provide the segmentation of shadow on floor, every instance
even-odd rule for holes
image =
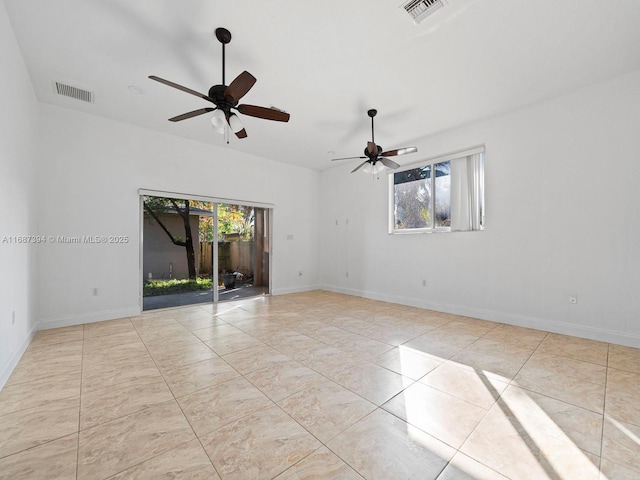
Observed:
[[[182,306],[203,303],[209,303],[213,302],[213,291],[210,289],[168,295],[152,296],[143,298],[143,311]],[[247,284],[231,289],[220,289],[218,292],[220,302],[268,294],[268,288],[255,286]]]

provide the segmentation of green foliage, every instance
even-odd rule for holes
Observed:
[[[146,281],[143,287],[143,296],[154,296],[181,293],[212,288],[213,282],[211,278],[198,278],[194,280],[184,279],[154,280]]]
[[[253,207],[237,205],[222,204],[218,204],[218,236],[219,240],[224,240],[224,235],[238,233],[242,240],[251,240],[253,236],[254,212]]]

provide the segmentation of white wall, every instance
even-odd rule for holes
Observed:
[[[318,172],[235,152],[227,148],[208,145],[49,105],[40,105],[42,132],[39,154],[40,191],[45,199],[39,213],[39,232],[45,236],[124,235],[132,239],[127,244],[48,244],[38,249],[39,311],[40,329],[132,315],[139,313],[140,267],[140,209],[138,188],[274,204],[273,247],[273,294],[317,287],[318,217]],[[99,296],[91,296],[92,288],[98,288]],[[294,240],[287,240],[287,235],[294,235]],[[301,268],[304,276],[297,275]]]
[[[348,174],[353,164],[333,169],[321,174],[321,283],[328,289],[379,299],[640,347],[640,203],[638,198],[640,175],[640,71],[557,99],[418,141],[419,154],[399,158],[403,164],[485,143],[486,229],[481,232],[388,236],[388,187],[386,175],[375,181],[362,174]],[[579,296],[574,306],[568,300],[570,293]]]
[[[39,207],[35,194],[34,146],[37,140],[37,105],[29,78],[5,10],[4,3],[0,2],[0,106],[0,198],[0,388],[2,388],[30,340],[35,326],[35,304],[34,265],[33,260],[35,247],[24,244],[9,243],[8,237],[35,234],[35,215]]]

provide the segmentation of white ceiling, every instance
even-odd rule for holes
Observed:
[[[211,85],[221,83],[221,46],[214,36],[215,27],[227,27],[234,37],[226,50],[227,84],[245,69],[259,80],[240,103],[279,107],[291,113],[290,123],[273,122],[240,115],[249,137],[241,140],[232,135],[228,148],[319,170],[337,165],[330,158],[361,155],[371,134],[367,109],[376,108],[376,143],[387,149],[420,144],[422,139],[437,132],[566,93],[576,88],[640,69],[640,0],[452,0],[417,26],[401,7],[400,0],[324,0],[320,2],[271,0],[4,0],[38,99],[45,102],[224,147],[224,138],[213,131],[207,114],[173,124],[166,119],[210,104],[200,99],[148,79],[148,75],[157,75],[206,94]],[[94,105],[53,94],[53,80],[95,92]],[[135,85],[144,93],[135,95],[127,87]],[[398,158],[400,163],[411,163],[410,156]]]

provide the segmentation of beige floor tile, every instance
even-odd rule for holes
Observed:
[[[138,332],[168,325],[173,325],[178,322],[173,318],[172,313],[166,312],[161,314],[157,313],[153,314],[149,313],[144,313],[143,315],[136,317],[129,317],[132,323]]]
[[[299,462],[278,476],[273,480],[308,480],[312,479],[319,480],[332,480],[336,479],[343,480],[362,480],[362,477],[339,458],[325,447],[322,446]]]
[[[83,352],[88,353],[92,353],[115,346],[132,343],[139,344],[141,341],[140,337],[136,331],[132,330],[103,336],[90,337],[85,339],[83,348]]]
[[[271,479],[295,464],[321,446],[319,442],[278,407],[274,406],[250,415],[214,431],[201,438],[204,447],[223,480]]]
[[[608,365],[610,368],[614,368],[640,374],[640,348],[627,347],[625,346],[610,344],[609,348]]]
[[[540,345],[538,351],[541,353],[547,353],[557,355],[606,366],[607,365],[608,347],[608,343],[552,333],[550,333],[543,341]]]
[[[568,369],[555,359],[549,356],[536,354],[536,358],[526,364],[515,377],[513,383],[523,388],[599,413],[603,413],[604,403],[604,385],[601,381],[600,372],[592,378],[594,382],[581,379],[584,375],[584,371],[592,367],[598,369],[598,365],[577,361],[575,370]]]
[[[110,480],[221,480],[198,440],[193,440],[159,455],[109,478]]]
[[[216,326],[219,326],[227,324],[222,319],[212,314],[207,314],[207,316],[202,318],[184,319],[180,319],[179,322],[189,330],[193,332],[196,330],[208,328]]]
[[[602,457],[608,461],[612,462],[636,473],[636,478],[640,478],[640,426],[624,422],[605,415],[603,438]]]
[[[445,332],[437,333],[437,328],[404,344],[404,346],[414,349],[433,356],[444,361],[454,356],[473,343],[478,340],[478,337],[464,334],[458,335],[453,333]]]
[[[569,479],[623,480],[640,478],[640,406],[640,349],[588,340],[329,292],[314,291],[211,305],[200,305],[146,312],[139,316],[38,332],[0,394],[0,478],[76,478],[132,478],[270,478],[287,479],[314,478],[436,478],[440,480]],[[451,426],[444,436],[455,446],[474,423],[462,414],[451,414],[462,404],[486,412],[457,452],[439,439],[430,415]],[[206,441],[210,459],[195,435],[194,428]],[[225,357],[217,355],[204,341],[215,343]],[[216,472],[211,461],[217,459],[221,471]]]
[[[417,380],[425,375],[443,363],[441,359],[424,353],[402,345],[371,359],[371,362],[409,378]]]
[[[343,431],[374,410],[376,406],[350,391],[330,381],[325,382],[308,388],[278,402],[284,410],[322,442],[325,443]]]
[[[545,376],[549,374],[558,375],[605,386],[607,371],[605,366],[556,355],[539,352],[535,352],[526,363],[520,373],[526,376]]]
[[[224,360],[230,364],[233,368],[243,375],[265,368],[277,363],[290,360],[290,357],[271,347],[263,345],[232,353],[224,356]]]
[[[326,378],[305,366],[293,360],[289,360],[275,363],[263,369],[245,375],[245,378],[258,388],[273,401],[276,402],[306,388],[326,381]]]
[[[135,332],[135,328],[128,318],[123,319],[104,321],[86,324],[84,326],[84,338],[87,339],[107,335],[130,332]]]
[[[457,453],[437,479],[438,480],[509,480],[508,478],[498,473],[486,466],[461,453]]]
[[[640,471],[636,470],[632,470],[603,458],[601,461],[601,472],[599,480],[637,480],[640,476]]]
[[[454,362],[448,361],[435,369],[419,380],[423,384],[427,385],[488,410],[509,384],[483,372],[460,366]]]
[[[41,330],[36,333],[30,345],[33,348],[49,345],[81,340],[83,339],[84,331],[83,325],[79,325],[75,326],[65,327],[60,328]]]
[[[157,333],[152,335],[148,335],[143,339],[144,343],[147,347],[160,347],[164,346],[170,348],[177,348],[186,347],[195,344],[201,343],[201,340],[188,330],[184,329],[184,331],[168,332]]]
[[[82,366],[82,342],[70,342],[50,346],[46,348],[28,349],[10,376],[6,384],[8,386],[40,380],[45,380],[52,376],[69,373],[75,373],[80,371]]]
[[[384,409],[397,416],[414,426],[455,448],[459,448],[487,412],[487,410],[436,389],[420,383],[416,383],[383,405]]]
[[[74,397],[50,402],[41,406],[12,413],[0,417],[0,458],[37,446],[74,433],[78,431],[79,397]]]
[[[640,374],[610,368],[608,371],[607,380],[605,412],[607,416],[629,423],[640,426]]]
[[[522,364],[529,359],[535,350],[535,346],[515,344],[507,340],[496,338],[491,338],[483,337],[478,340],[469,346],[465,348],[464,352],[468,352],[476,354],[487,355],[491,355],[515,361]]]
[[[38,346],[32,342],[28,347],[20,360],[20,363],[33,362],[47,362],[47,363],[56,358],[74,355],[75,354],[83,354],[83,339],[54,344]]]
[[[521,369],[530,356],[530,352],[524,353],[521,348],[517,348],[518,352],[505,352],[500,343],[492,341],[486,341],[483,339],[463,350],[451,358],[451,361],[464,368],[475,371],[482,372],[485,376],[506,382],[511,381]],[[489,343],[494,344],[493,348],[486,348]]]
[[[435,479],[456,451],[452,448],[433,437],[379,408],[327,443],[327,447],[365,478],[373,480],[404,479],[414,478]]]
[[[164,371],[183,366],[218,357],[218,355],[206,345],[202,343],[196,343],[183,346],[171,346],[155,344],[147,348],[159,370]]]
[[[214,430],[259,410],[272,406],[274,404],[265,395],[243,378],[236,378],[198,391],[178,398],[178,402],[196,434],[200,437]]]
[[[365,328],[361,329],[355,332],[366,337],[396,347],[405,343],[425,332],[421,331],[418,334],[410,329],[406,330],[399,327],[394,329],[392,326],[374,325],[369,325]]]
[[[244,333],[243,331],[232,325],[224,323],[219,324],[210,326],[191,330],[193,334],[197,336],[200,340],[205,341],[211,340],[230,335]]]
[[[367,359],[372,359],[392,349],[393,345],[384,343],[358,335],[354,338],[344,340],[340,340],[333,343],[334,346],[356,356]]]
[[[598,476],[599,457],[593,455],[578,448],[572,441],[560,440],[555,436],[546,436],[541,433],[527,430],[527,425],[521,423],[511,413],[507,404],[499,400],[480,423],[460,449],[461,452],[510,479],[527,480],[558,479],[569,480],[575,479],[596,480]],[[530,437],[529,433],[535,433],[535,438]]]
[[[490,331],[497,327],[497,323],[483,321],[471,319],[466,319],[463,317],[459,317],[442,326],[437,329],[438,332],[447,332],[457,334],[471,335],[477,337],[481,337],[485,335]]]
[[[343,369],[330,376],[332,380],[377,405],[381,405],[410,385],[414,382],[412,379],[408,378],[384,368],[370,363],[363,363]]]
[[[312,369],[326,376],[330,376],[348,367],[364,363],[365,360],[329,345],[325,345],[317,348],[307,350],[295,355],[295,359]]]
[[[78,459],[78,480],[104,478],[113,475],[170,450],[196,438],[175,400],[167,403],[153,406],[138,412],[80,432]]]
[[[169,370],[163,372],[163,375],[173,394],[177,397],[189,394],[201,389],[215,385],[240,376],[229,364],[222,359],[218,357]]]
[[[137,342],[112,345],[107,345],[101,348],[97,347],[92,350],[83,352],[83,363],[84,367],[92,368],[95,364],[108,363],[114,361],[121,361],[128,358],[143,357],[148,357],[148,352],[147,347],[140,341],[135,341]]]
[[[501,404],[506,407],[506,411],[515,424],[519,425],[521,431],[526,433],[537,444],[542,445],[547,437],[552,437],[564,442],[572,443],[580,449],[600,456],[603,424],[603,416],[599,414],[556,399],[525,390],[512,385],[501,395]]]
[[[61,480],[76,480],[76,474],[78,437],[76,433],[0,459],[0,479],[5,480],[48,480],[52,479]]]
[[[95,390],[83,394],[81,399],[80,420],[80,429],[83,430],[141,410],[157,404],[164,403],[173,400],[173,396],[160,373],[152,376],[141,378],[105,388]]]
[[[251,334],[264,343],[278,349],[279,346],[283,344],[289,344],[309,339],[309,337],[287,327],[287,323],[285,322],[278,324],[272,320],[268,323],[273,324],[270,328],[260,331],[256,329],[251,332]]]
[[[10,413],[41,406],[54,401],[66,398],[73,397],[77,398],[80,393],[81,372],[78,370],[73,372],[57,375],[34,381],[5,386],[0,392],[0,416]]]
[[[233,335],[218,337],[212,339],[205,342],[211,349],[219,355],[225,355],[250,348],[256,347],[265,345],[264,343],[245,333],[241,333]]]
[[[135,380],[158,375],[158,369],[150,356],[147,353],[145,356],[106,360],[102,362],[98,362],[83,365],[82,378],[82,394],[95,390],[108,387]]]
[[[326,345],[317,340],[302,334],[299,337],[294,337],[281,341],[276,345],[271,345],[275,348],[289,357],[294,358],[311,350],[321,348]]]
[[[496,327],[483,336],[483,339],[507,342],[513,346],[528,348],[532,350],[536,349],[546,337],[549,333],[544,331],[511,325],[499,324]]]

